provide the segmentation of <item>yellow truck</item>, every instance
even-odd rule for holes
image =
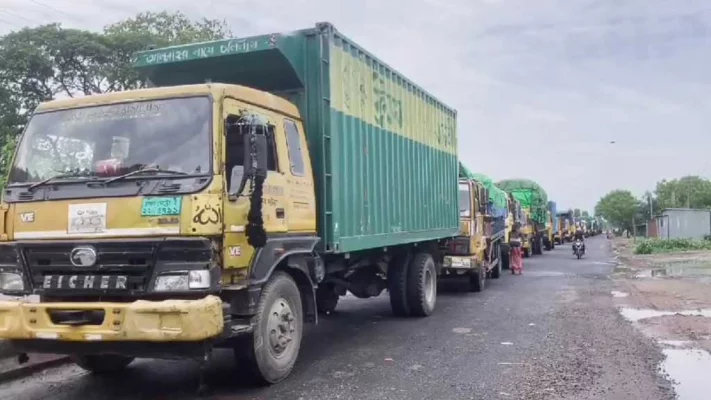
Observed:
[[[572,212],[558,212],[557,215],[559,226],[560,233],[559,235],[558,244],[562,244],[570,241],[573,236],[574,232],[574,226],[572,223]]]
[[[510,269],[510,260],[512,244],[512,235],[514,231],[520,229],[523,216],[520,204],[510,193],[507,193],[508,214],[505,220],[505,230],[504,241],[502,245],[502,269]],[[520,242],[517,238],[516,244],[520,247]]]
[[[460,230],[459,235],[449,243],[445,254],[441,277],[445,279],[454,278],[464,278],[468,280],[469,290],[475,292],[484,290],[486,278],[498,279],[501,275],[502,267],[502,244],[504,236],[503,214],[500,219],[500,228],[493,213],[490,198],[490,192],[483,183],[471,178],[473,174],[460,164],[459,196]]]
[[[547,213],[547,221],[545,225],[545,236],[543,242],[544,249],[547,251],[553,250],[555,247],[555,240],[556,224],[555,226],[556,221],[552,214],[549,210]]]
[[[192,358],[204,368],[214,348],[229,348],[258,382],[270,384],[286,379],[298,357],[305,323],[316,323],[318,313],[333,311],[346,291],[361,299],[377,296],[387,289],[393,314],[423,318],[435,311],[438,275],[444,261],[443,246],[459,234],[456,112],[347,39],[328,23],[299,31],[157,49],[136,54],[136,66],[153,88],[52,101],[39,106],[26,127],[13,160],[0,215],[0,294],[40,296],[40,302],[0,301],[0,339],[8,339],[19,352],[69,353],[80,366],[92,372],[115,372],[127,367],[134,358]]]
[[[520,231],[521,233],[521,246],[523,254],[523,257],[529,257],[534,254],[533,251],[533,243],[535,236],[535,229],[533,220],[531,219],[530,212],[525,208],[522,213],[522,218]]]

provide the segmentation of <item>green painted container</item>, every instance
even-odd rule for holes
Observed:
[[[324,23],[312,28],[292,32],[193,44],[137,53],[135,67],[156,86],[212,82],[239,84],[271,92],[286,98],[297,105],[305,122],[317,189],[318,227],[324,251],[336,253],[357,251],[455,236],[459,229],[456,112],[341,34],[330,24]]]

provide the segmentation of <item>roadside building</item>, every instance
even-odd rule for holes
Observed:
[[[662,239],[674,239],[683,238],[696,239],[700,240],[707,236],[711,235],[711,210],[707,209],[669,208],[663,210],[656,218],[656,236]]]

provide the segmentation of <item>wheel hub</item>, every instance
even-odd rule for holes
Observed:
[[[293,334],[295,331],[295,318],[290,306],[286,300],[281,298],[274,302],[270,310],[267,326],[269,338],[270,351],[277,357],[281,356],[290,346],[293,340]]]

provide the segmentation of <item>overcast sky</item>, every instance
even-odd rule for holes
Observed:
[[[98,30],[104,25],[142,11],[179,10],[193,17],[224,18],[237,36],[286,31],[313,26],[314,22],[329,21],[345,34],[458,111],[460,157],[473,170],[487,174],[496,179],[525,177],[538,181],[561,207],[592,209],[598,198],[614,188],[627,188],[640,195],[661,179],[691,174],[710,175],[711,77],[711,0],[699,0],[287,0],[0,0],[0,35],[20,26],[60,21],[64,26]]]

